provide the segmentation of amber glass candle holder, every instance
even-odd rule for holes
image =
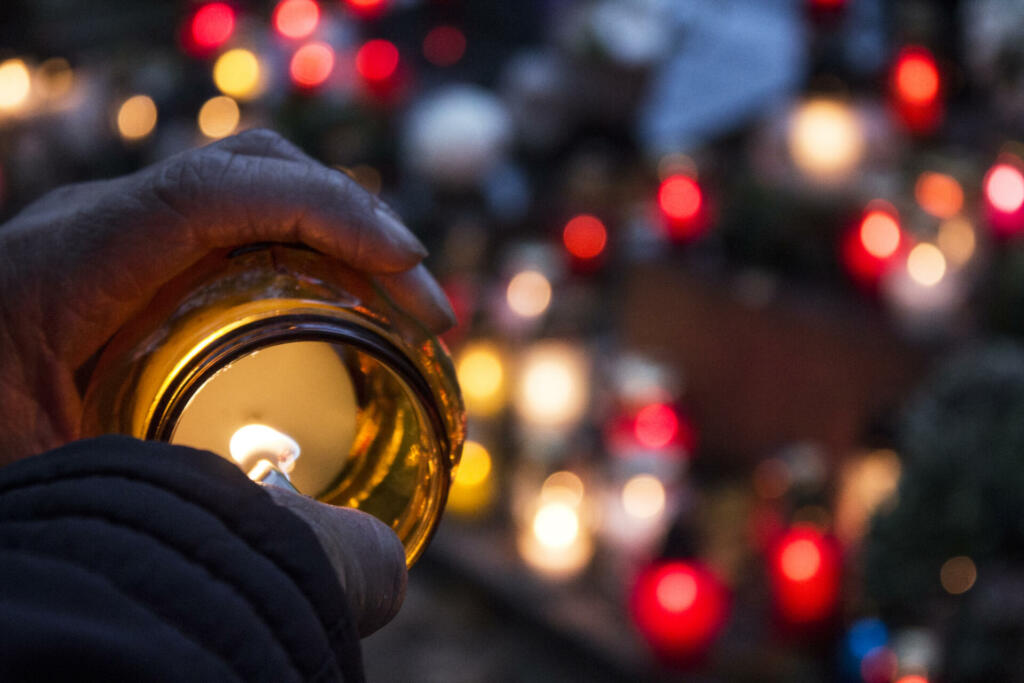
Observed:
[[[98,361],[85,396],[83,432],[86,436],[115,433],[208,449],[235,462],[253,479],[264,480],[268,474],[323,502],[363,510],[387,523],[403,542],[409,566],[422,554],[439,520],[464,437],[465,417],[452,363],[442,343],[412,316],[398,308],[371,279],[303,247],[288,245],[256,245],[210,256],[164,288],[144,312],[114,336]]]

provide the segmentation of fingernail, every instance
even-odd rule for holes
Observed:
[[[400,248],[417,256],[421,259],[425,258],[429,253],[424,245],[394,213],[381,204],[375,208],[375,217],[395,239]]]

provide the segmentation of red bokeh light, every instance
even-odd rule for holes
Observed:
[[[384,12],[388,4],[388,0],[345,0],[345,4],[353,11],[361,15],[369,17],[378,15]]]
[[[776,607],[783,618],[790,623],[799,624],[817,623],[834,615],[838,597],[840,561],[838,546],[834,539],[810,527],[797,527],[787,532],[777,543],[771,555],[771,570]]]
[[[289,70],[293,82],[302,87],[309,88],[319,86],[325,82],[333,70],[335,58],[333,49],[325,43],[316,42],[304,45],[295,52],[291,60]]]
[[[316,29],[320,16],[319,6],[312,0],[282,0],[275,9],[273,17],[273,23],[276,29],[282,36],[294,39],[306,37]]]
[[[707,569],[696,563],[677,560],[658,561],[644,570],[637,578],[631,594],[631,612],[635,623],[657,654],[668,661],[685,662],[701,654],[709,647],[720,632],[728,615],[728,592],[719,579]]]
[[[903,676],[896,681],[896,683],[929,683],[928,679],[924,676],[917,674],[913,674],[911,675]]]
[[[425,36],[422,47],[425,58],[434,65],[443,67],[450,66],[458,62],[464,55],[466,48],[466,38],[462,31],[455,27],[442,25],[434,28]]]
[[[682,174],[668,176],[661,184],[658,193],[658,204],[667,224],[670,238],[677,241],[688,241],[698,237],[706,226],[707,206],[701,189],[695,178]]]
[[[898,55],[894,71],[894,84],[899,98],[913,105],[923,105],[933,103],[938,96],[940,87],[940,76],[937,64],[930,51],[922,47],[912,46],[903,49]]]
[[[235,13],[231,6],[221,1],[202,5],[193,15],[190,25],[190,33],[193,44],[202,50],[210,50],[221,46],[232,36],[235,26]]]
[[[877,201],[871,203],[858,224],[847,233],[842,245],[842,260],[850,276],[858,283],[869,288],[874,288],[885,273],[908,246],[895,209],[886,202]]]
[[[607,230],[603,223],[593,215],[582,214],[572,218],[566,225],[563,231],[563,242],[568,252],[573,256],[579,259],[592,259],[602,254],[607,242]]]
[[[358,72],[364,79],[373,82],[385,81],[395,74],[399,63],[399,52],[396,46],[389,41],[381,39],[375,39],[369,41],[360,47],[355,58],[355,65]]]
[[[656,449],[665,447],[675,440],[679,432],[679,420],[675,410],[671,406],[660,403],[655,403],[644,407],[638,411],[635,421],[634,428],[635,435],[640,444],[648,448]]]

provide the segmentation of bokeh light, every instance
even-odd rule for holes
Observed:
[[[242,48],[236,48],[227,51],[218,57],[214,64],[213,71],[213,79],[216,86],[223,94],[240,99],[250,99],[260,94],[262,81],[260,61],[252,51]]]
[[[31,88],[31,77],[28,67],[22,59],[8,59],[0,64],[0,110],[13,111],[22,107],[27,101]]]
[[[600,255],[604,250],[607,240],[607,231],[602,221],[596,217],[588,214],[581,214],[570,219],[563,230],[563,242],[568,252],[573,256],[579,259],[593,259]]]
[[[937,244],[950,264],[958,267],[967,263],[975,253],[977,241],[975,230],[970,221],[961,217],[956,217],[945,221],[940,225],[937,237]]]
[[[989,204],[995,209],[1004,213],[1016,213],[1024,204],[1024,175],[1016,166],[1006,163],[1001,163],[992,167],[986,176],[984,182],[984,191]]]
[[[947,267],[946,261],[942,252],[937,246],[927,243],[922,243],[915,246],[910,252],[907,258],[907,271],[912,280],[923,286],[933,286],[940,282],[946,273]]]
[[[541,487],[540,501],[560,501],[573,506],[579,506],[583,501],[585,490],[584,483],[578,475],[568,470],[561,470],[553,473],[546,478]]]
[[[647,448],[658,449],[666,446],[674,441],[679,431],[679,420],[675,410],[670,406],[661,402],[645,406],[638,411],[635,422],[634,429],[635,435],[640,444]]]
[[[924,676],[919,674],[913,674],[901,677],[895,683],[929,683],[928,679]]]
[[[899,53],[894,70],[894,86],[900,99],[912,105],[926,105],[934,102],[938,96],[940,85],[940,77],[937,65],[933,56],[927,49],[917,46],[911,46],[905,48]]]
[[[549,281],[540,271],[528,270],[517,273],[512,277],[507,287],[506,294],[507,303],[512,311],[525,318],[535,318],[546,311],[551,301],[552,289]]]
[[[452,482],[447,503],[447,509],[458,515],[473,516],[485,511],[493,501],[495,489],[492,476],[493,460],[488,450],[481,444],[475,441],[467,440],[464,444],[461,459]]]
[[[316,29],[320,18],[320,10],[318,4],[313,0],[284,0],[276,6],[273,16],[273,24],[278,33],[287,38],[296,39],[307,37]]]
[[[866,251],[876,258],[885,259],[895,254],[901,244],[901,229],[895,217],[889,212],[882,210],[871,210],[866,214],[861,223],[860,230],[860,239]]]
[[[692,562],[677,560],[660,560],[639,573],[632,589],[630,599],[631,614],[638,628],[658,656],[671,662],[682,662],[699,655],[710,646],[721,631],[728,614],[728,594],[722,582],[703,566]]]
[[[915,197],[919,205],[927,212],[939,218],[950,218],[957,215],[963,208],[964,196],[962,187],[956,179],[949,175],[933,172],[924,172],[919,176],[915,186]]]
[[[810,539],[799,539],[785,545],[780,557],[780,568],[785,577],[793,581],[801,582],[809,580],[821,569],[821,551]]]
[[[553,549],[565,548],[573,544],[579,535],[580,525],[578,514],[575,508],[565,503],[557,501],[545,502],[538,508],[532,523],[532,531],[542,546]]]
[[[515,399],[515,410],[526,424],[538,427],[559,428],[571,425],[581,417],[586,407],[589,393],[588,364],[582,351],[568,344],[557,342],[541,342],[527,350],[520,361],[518,384]]]
[[[789,623],[806,625],[821,621],[833,613],[837,605],[840,567],[838,547],[832,537],[828,537],[813,527],[802,525],[791,529],[778,540],[773,551],[771,567],[775,602],[779,614]]]
[[[835,182],[846,178],[860,162],[864,149],[864,135],[860,119],[850,106],[840,101],[825,99],[813,99],[804,103],[796,109],[790,121],[788,137],[789,150],[795,164],[804,174],[813,179],[824,182]]]
[[[302,46],[294,54],[290,62],[289,72],[294,83],[300,87],[311,88],[322,85],[330,76],[334,68],[335,58],[334,50],[324,42],[314,42]]]
[[[944,562],[940,570],[940,582],[945,591],[953,595],[960,595],[971,589],[977,580],[977,570],[975,564],[971,558],[966,556],[955,556]]]
[[[622,505],[625,512],[630,516],[640,519],[650,519],[658,516],[665,510],[666,498],[665,487],[659,479],[649,474],[638,474],[629,479],[623,486],[621,494]]]
[[[462,58],[466,49],[466,39],[464,33],[459,29],[453,26],[441,25],[430,30],[424,39],[422,47],[424,56],[428,61],[436,66],[443,67],[452,66]]]
[[[156,126],[158,114],[156,105],[150,96],[139,94],[130,97],[123,102],[118,111],[116,121],[118,131],[123,138],[130,141],[140,140],[150,135]]]
[[[391,78],[395,73],[399,64],[399,52],[394,43],[381,39],[374,39],[363,44],[356,53],[355,64],[357,72],[365,79],[372,82],[380,82]]]
[[[222,2],[214,2],[199,7],[193,15],[190,25],[190,31],[192,39],[195,45],[204,49],[212,49],[220,46],[229,40],[235,30],[235,13],[231,6]]]
[[[702,194],[700,188],[695,179],[686,175],[678,174],[666,178],[660,185],[658,195],[659,206],[667,218],[673,221],[688,221],[696,217],[701,209],[702,201]]]
[[[466,346],[458,356],[457,373],[467,410],[471,414],[486,416],[496,413],[504,403],[505,372],[502,357],[498,349],[489,343],[477,342]]]
[[[56,100],[65,96],[71,92],[74,82],[74,73],[68,61],[59,57],[55,57],[46,60],[38,67],[33,84],[41,95],[50,100]]]
[[[365,17],[372,17],[383,13],[389,4],[389,0],[344,0],[347,6],[356,13]]]
[[[217,96],[204,103],[198,114],[198,125],[201,132],[209,138],[221,138],[231,134],[236,130],[240,120],[240,108],[233,98],[225,96]]]

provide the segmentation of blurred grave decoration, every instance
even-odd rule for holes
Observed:
[[[423,237],[461,324],[447,334],[470,417],[466,446],[438,538],[412,577],[443,573],[473,586],[480,600],[456,615],[480,625],[488,609],[521,637],[570,644],[563,653],[594,680],[819,681],[887,683],[1024,679],[1019,656],[1019,549],[1015,528],[1024,496],[1017,430],[1024,362],[1013,344],[962,356],[926,385],[901,423],[902,405],[926,368],[965,341],[1024,336],[1023,0],[820,0],[576,0],[558,3],[479,0],[7,1],[0,6],[0,215],[7,217],[53,185],[127,172],[180,150],[257,126],[271,127],[389,203]],[[456,680],[463,663],[480,679],[504,677],[508,664],[488,650],[433,642],[412,665],[419,675],[449,646],[438,680]],[[529,656],[518,680],[559,680]],[[431,623],[413,600],[401,618]]]
[[[1024,635],[1024,611],[1017,597],[1024,578],[1024,564],[1020,559],[1024,474],[1024,351],[1017,344],[1006,343],[965,351],[943,365],[911,404],[900,432],[904,455],[904,470],[895,505],[873,522],[865,547],[865,577],[868,594],[892,626],[933,629],[940,645],[942,680],[1016,680],[1024,664],[1010,643],[1018,643]]]

